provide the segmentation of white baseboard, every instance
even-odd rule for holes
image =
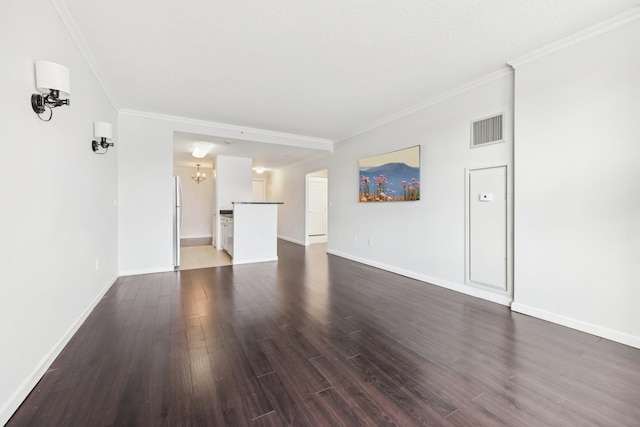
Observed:
[[[5,425],[40,380],[74,335],[100,301],[118,278],[117,274],[108,281],[107,285],[100,289],[95,297],[72,324],[62,336],[37,364],[30,374],[20,385],[6,402],[0,408],[0,425]]]
[[[155,273],[171,272],[175,270],[173,266],[164,267],[148,268],[139,269],[125,270],[120,272],[120,276],[124,276],[139,275]]]
[[[519,303],[514,301],[511,305],[511,309],[516,312],[534,317],[564,326],[594,335],[640,349],[640,336],[633,335],[594,324],[569,317]]]
[[[280,235],[278,235],[277,238],[283,240],[293,243],[303,246],[308,246],[305,242]]]
[[[252,259],[236,260],[234,257],[232,260],[232,264],[235,265],[239,265],[253,263],[268,262],[277,261],[279,257],[275,256],[277,257],[259,258]]]
[[[211,239],[213,237],[210,233],[209,235],[181,235],[180,238],[183,239],[194,239],[207,238]]]
[[[496,303],[502,305],[508,306],[512,303],[512,298],[509,294],[495,292],[478,288],[464,284],[460,284],[446,281],[389,265],[377,262],[329,249],[327,253],[385,270],[394,273],[458,292]]]

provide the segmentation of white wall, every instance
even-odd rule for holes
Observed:
[[[245,139],[260,142],[297,146],[325,150],[332,148],[326,140],[196,120],[135,111],[121,110],[118,115],[119,128],[118,173],[118,218],[119,224],[118,241],[119,267],[121,275],[139,274],[173,270],[172,251],[173,213],[172,209],[173,167],[173,149],[174,131],[230,138]],[[251,196],[251,173],[249,169],[249,200]],[[227,208],[218,205],[217,210]]]
[[[124,275],[173,270],[172,246],[173,220],[173,125],[169,122],[148,117],[120,112],[119,117],[118,188],[119,207],[118,212],[119,226],[118,241],[120,274]]]
[[[217,187],[216,191],[217,205],[219,210],[229,210],[233,209],[233,202],[246,202],[252,200],[252,159],[239,157],[227,156],[216,156],[216,183]]]
[[[174,166],[174,175],[180,176],[182,185],[183,195],[183,211],[182,238],[193,238],[212,237],[213,211],[213,169],[201,164],[200,171],[206,173],[206,179],[200,183],[195,182],[190,176],[196,172],[196,166],[189,167],[181,166]]]
[[[516,166],[515,237],[516,245],[514,310],[519,311],[629,344],[640,348],[640,289],[636,278],[640,261],[640,57],[638,49],[640,22],[637,21],[530,62],[516,63],[516,143],[515,158]]]
[[[511,298],[465,285],[465,168],[472,168],[505,164],[511,167],[512,147],[511,107],[513,100],[512,75],[504,75],[406,116],[337,144],[333,156],[303,165],[274,171],[277,198],[285,202],[279,213],[279,237],[299,243],[304,243],[305,197],[305,174],[325,168],[329,169],[329,237],[328,250],[333,253],[420,279],[506,304],[510,302]],[[422,196],[420,201],[372,204],[358,203],[358,160],[367,157],[421,144],[421,166]],[[470,150],[470,121],[501,112],[505,113],[507,142]]]
[[[269,261],[274,261],[278,260],[277,251],[277,205],[273,204],[241,204],[234,204],[233,235],[233,265]]]
[[[126,275],[173,270],[172,252],[173,212],[173,147],[174,131],[196,133],[208,135],[213,133],[208,123],[122,110],[119,114],[119,133],[120,145],[118,170],[119,178],[119,234],[118,238],[119,252],[119,266],[121,275]]]
[[[272,201],[280,201],[284,203],[283,205],[278,205],[278,238],[293,242],[301,245],[305,245],[306,197],[306,174],[328,168],[331,157],[328,156],[314,161],[272,171],[271,177],[273,181],[273,190]],[[329,192],[329,200],[331,200],[331,192]]]
[[[221,237],[221,228],[219,210],[230,210],[234,209],[233,202],[247,201],[251,201],[252,197],[252,159],[248,158],[218,155],[215,162],[216,177],[214,195],[215,204],[216,208],[214,226],[216,230],[216,235]],[[222,249],[222,242],[219,241],[215,242],[217,249]]]
[[[117,197],[117,154],[120,142],[105,155],[95,155],[91,149],[93,121],[108,121],[117,129],[116,113],[49,1],[43,0],[3,0],[0,21],[0,90],[2,97],[0,107],[0,192],[3,196],[0,217],[0,344],[0,425],[4,425],[117,276],[117,218],[115,202]],[[41,122],[31,108],[30,97],[35,91],[34,63],[38,60],[48,60],[65,65],[71,70],[71,106],[55,109],[51,122]]]

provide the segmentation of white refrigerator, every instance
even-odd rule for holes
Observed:
[[[182,191],[180,177],[178,176],[174,176],[173,207],[173,259],[174,269],[177,269],[180,265],[180,240],[183,214],[182,209]]]

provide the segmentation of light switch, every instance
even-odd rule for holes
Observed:
[[[493,197],[494,196],[490,193],[483,193],[479,194],[479,201],[486,202],[492,201]]]

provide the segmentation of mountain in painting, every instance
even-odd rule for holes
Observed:
[[[396,196],[402,195],[402,181],[406,181],[408,184],[413,179],[420,182],[420,167],[411,167],[404,163],[387,163],[379,166],[360,169],[360,176],[368,177],[371,184],[370,185],[372,190],[375,188],[374,177],[384,176],[391,185],[388,185],[388,189],[394,190]]]

